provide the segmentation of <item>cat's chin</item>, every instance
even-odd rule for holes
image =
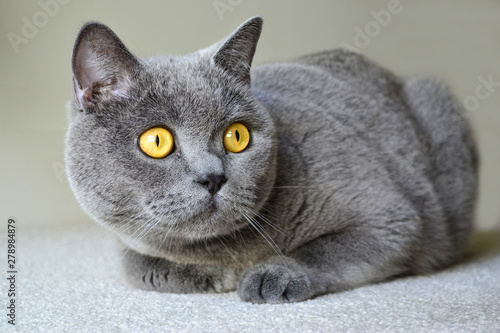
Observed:
[[[183,238],[193,241],[203,240],[220,236],[225,236],[231,234],[248,225],[243,222],[246,219],[232,207],[228,207],[226,204],[219,200],[211,200],[208,204],[191,216],[190,220],[185,222],[186,230],[179,230]]]
[[[195,219],[190,221],[178,221],[174,222],[163,219],[149,222],[156,227],[138,237],[133,235],[119,234],[120,239],[131,248],[140,253],[148,255],[158,255],[162,253],[167,256],[170,252],[174,253],[187,246],[192,246],[201,242],[205,242],[236,233],[241,229],[246,229],[248,225],[243,217],[231,221],[218,210],[212,211],[207,211],[195,217]]]
[[[142,234],[148,238],[156,238],[156,244],[161,243],[170,243],[173,239],[180,241],[193,242],[231,234],[248,225],[245,215],[241,213],[244,209],[235,204],[224,199],[218,196],[211,198],[205,198],[199,201],[197,205],[186,210],[179,214],[172,214],[172,212],[157,210],[150,210],[145,218],[153,227]]]

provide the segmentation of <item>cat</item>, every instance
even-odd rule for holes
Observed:
[[[458,261],[471,231],[476,194],[478,157],[473,138],[461,105],[443,84],[433,79],[413,78],[400,79],[359,54],[340,49],[311,54],[284,63],[266,64],[250,69],[262,27],[262,17],[251,17],[224,40],[187,56],[140,58],[134,56],[108,27],[95,21],[83,25],[75,42],[72,59],[74,97],[70,104],[65,150],[68,180],[78,202],[94,220],[115,233],[121,241],[123,274],[130,285],[147,290],[174,293],[203,293],[236,291],[241,300],[254,303],[278,303],[302,301],[322,295],[413,274],[425,274]]]

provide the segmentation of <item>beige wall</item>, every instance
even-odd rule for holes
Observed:
[[[75,36],[82,23],[89,20],[99,20],[111,26],[132,51],[141,56],[161,54],[183,54],[206,46],[228,34],[244,20],[253,15],[262,15],[266,20],[255,63],[286,59],[309,52],[349,45],[401,75],[437,76],[448,82],[461,100],[469,103],[470,118],[475,129],[482,157],[480,198],[476,224],[483,229],[500,228],[500,178],[498,174],[500,163],[500,85],[485,87],[482,82],[487,79],[500,83],[500,1],[473,0],[467,1],[406,0],[356,1],[262,1],[240,0],[176,1],[94,1],[60,0],[60,5],[54,6],[55,0],[27,1],[0,0],[0,219],[6,220],[8,216],[15,216],[22,225],[73,225],[90,222],[76,204],[65,178],[63,163],[63,141],[66,124],[64,104],[71,97],[71,80],[70,57]],[[359,30],[369,34],[360,38]],[[8,38],[18,38],[17,45]]]

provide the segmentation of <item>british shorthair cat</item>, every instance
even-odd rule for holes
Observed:
[[[244,23],[220,43],[186,56],[141,58],[135,57],[109,28],[98,22],[85,23],[76,39],[72,59],[74,98],[69,107],[70,121],[66,139],[65,159],[71,188],[85,212],[100,224],[116,233],[123,243],[123,268],[125,279],[138,288],[173,293],[199,293],[236,291],[242,300],[257,303],[294,302],[404,275],[427,273],[451,264],[460,257],[471,230],[477,183],[477,153],[468,125],[460,104],[443,85],[434,80],[412,78],[401,79],[358,54],[339,49],[304,56],[289,62],[267,64],[250,69],[263,21],[255,16]]]

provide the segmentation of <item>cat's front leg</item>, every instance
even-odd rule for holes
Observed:
[[[123,251],[122,264],[124,274],[127,281],[133,286],[141,289],[161,292],[176,293],[216,293],[230,291],[236,289],[237,277],[231,269],[206,266],[190,265],[174,263],[164,259],[145,255],[136,252],[129,248]]]
[[[368,230],[356,230],[323,236],[308,243],[291,252],[288,256],[274,256],[268,262],[254,266],[243,273],[238,284],[238,294],[242,300],[254,303],[279,303],[296,302],[327,293],[342,291],[370,283],[381,281],[393,276],[399,275],[408,271],[408,261],[410,257],[409,247],[411,240],[401,238],[396,241],[392,241],[380,234],[373,233]]]

